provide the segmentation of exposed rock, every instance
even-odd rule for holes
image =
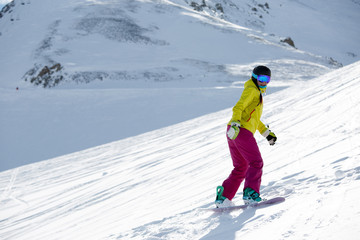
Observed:
[[[29,81],[34,84],[37,85],[43,86],[44,88],[48,88],[53,87],[59,84],[64,78],[64,76],[60,73],[63,68],[60,63],[57,63],[51,66],[52,67],[45,66],[41,68],[40,66],[36,66],[28,71],[24,76],[25,81]]]
[[[289,37],[286,38],[280,41],[286,43],[295,48],[295,45],[293,40]]]
[[[11,13],[13,10],[14,5],[15,7],[15,2],[13,1],[7,4],[1,9],[0,14],[0,18],[2,18],[5,14],[6,13]]]
[[[224,13],[224,10],[221,4],[220,3],[216,3],[215,8],[221,12],[222,13]]]

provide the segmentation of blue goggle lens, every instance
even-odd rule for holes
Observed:
[[[259,82],[263,82],[268,83],[270,82],[270,76],[264,75],[257,75],[253,73],[252,72],[252,76],[258,80]]]

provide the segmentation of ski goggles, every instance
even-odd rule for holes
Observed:
[[[257,75],[253,73],[252,72],[252,76],[260,82],[265,83],[269,83],[270,81],[270,76],[264,75]]]

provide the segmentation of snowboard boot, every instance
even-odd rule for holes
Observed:
[[[245,203],[245,204],[249,204],[256,203],[262,201],[261,197],[259,195],[259,193],[258,193],[254,190],[248,187],[249,188],[244,189],[243,195],[243,199]]]
[[[215,204],[217,208],[222,208],[232,206],[234,205],[230,200],[222,195],[224,190],[224,187],[222,186],[218,186],[216,190],[216,197]]]

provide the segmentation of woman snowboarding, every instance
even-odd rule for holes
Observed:
[[[269,68],[265,66],[258,66],[253,69],[252,76],[245,84],[244,89],[238,102],[233,108],[233,115],[227,127],[227,136],[228,144],[234,168],[227,179],[223,182],[222,186],[218,186],[216,190],[216,198],[215,203],[217,207],[225,207],[233,205],[231,201],[235,195],[243,180],[245,180],[244,186],[243,197],[244,203],[259,202],[262,200],[260,196],[260,190],[263,162],[258,146],[254,137],[254,133],[258,130],[268,140],[270,145],[274,145],[277,139],[274,133],[269,130],[260,120],[263,109],[263,98],[262,94],[266,92],[266,88],[271,79],[271,72]]]

